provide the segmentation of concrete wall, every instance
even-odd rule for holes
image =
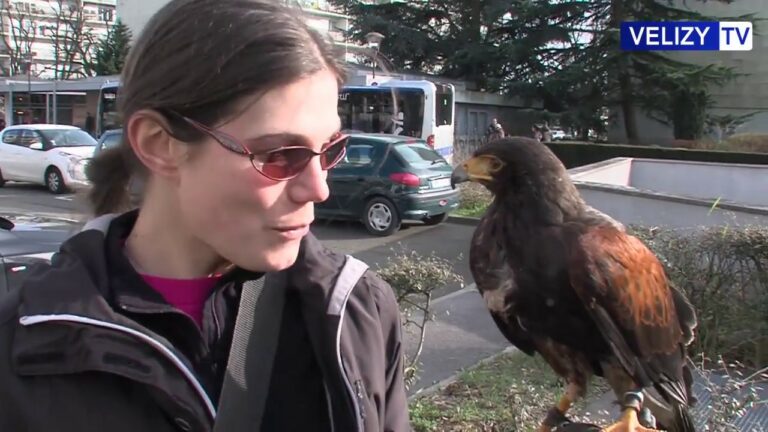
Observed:
[[[743,225],[768,225],[768,167],[748,165],[707,163],[645,159],[616,158],[610,160],[572,169],[568,172],[587,203],[624,223],[675,228],[693,228],[703,226]]]
[[[726,85],[712,88],[714,107],[720,110],[743,114],[755,109],[768,109],[768,35],[765,31],[764,23],[756,22],[753,27],[755,34],[753,40],[753,49],[749,51],[711,51],[705,52],[679,51],[669,54],[671,58],[702,65],[714,63],[735,68],[736,73],[745,73]],[[689,8],[710,16],[723,18],[749,14],[755,14],[755,19],[768,19],[768,2],[764,0],[739,0],[729,4],[716,1],[703,2],[699,1],[694,2],[686,1],[685,5]],[[754,126],[759,126],[762,131],[768,130],[768,126],[757,121],[753,121]],[[682,0],[676,0],[677,6],[685,7]]]
[[[695,198],[712,199],[720,199],[739,204],[768,208],[768,167],[756,165],[742,165],[635,159],[632,163],[631,173],[629,185],[639,189],[661,192]]]
[[[633,167],[633,158],[615,158],[609,160],[571,169],[569,171],[571,179],[575,181],[583,181],[620,186],[630,186],[630,180]]]
[[[757,23],[753,28],[756,32],[753,39],[753,49],[749,51],[672,51],[663,53],[672,59],[701,65],[716,64],[734,68],[735,72],[743,75],[722,86],[712,86],[711,91],[713,103],[710,113],[718,115],[728,114],[737,116],[764,110],[768,110],[768,35],[765,31],[765,23]],[[740,15],[755,14],[756,19],[768,19],[768,0],[740,0],[730,3],[715,1],[691,1],[675,0],[675,6],[694,10],[708,16],[719,17],[736,17]],[[671,128],[647,117],[638,109],[639,144],[667,146],[673,141]],[[768,133],[768,112],[757,115],[736,130],[736,133],[750,132],[761,133]],[[617,116],[615,122],[611,124],[608,135],[609,142],[627,143],[619,108],[611,112]]]
[[[577,182],[576,185],[585,201],[592,206],[627,225],[638,225],[685,229],[707,226],[735,226],[758,225],[764,226],[768,224],[768,210],[744,209],[723,205],[713,209],[710,201],[681,198],[663,194],[638,191],[620,187],[593,183]]]

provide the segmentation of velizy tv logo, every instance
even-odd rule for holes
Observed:
[[[621,49],[630,51],[703,50],[718,51],[747,51],[752,50],[753,40],[753,30],[751,22],[646,22],[635,21],[621,23],[620,31]]]

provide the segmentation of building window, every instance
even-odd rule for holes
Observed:
[[[110,8],[99,7],[99,19],[104,22],[112,22],[114,19],[114,10]]]

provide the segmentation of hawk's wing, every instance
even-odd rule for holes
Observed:
[[[682,370],[686,360],[684,349],[686,341],[679,321],[675,296],[668,282],[662,265],[653,253],[638,239],[623,232],[612,226],[603,225],[584,229],[583,225],[571,231],[567,239],[568,266],[571,284],[626,371],[639,385],[646,386],[654,385],[665,397],[672,397],[682,404],[687,405],[688,398]]]

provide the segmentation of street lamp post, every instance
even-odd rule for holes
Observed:
[[[30,52],[24,56],[23,62],[26,66],[27,71],[28,91],[28,113],[30,117],[30,122],[32,115],[32,106],[31,83],[31,70],[33,59],[33,54]]]
[[[381,42],[385,37],[383,34],[376,32],[369,32],[365,37],[369,48],[374,51],[372,69],[373,79],[375,79],[376,68],[377,66],[380,46]]]

